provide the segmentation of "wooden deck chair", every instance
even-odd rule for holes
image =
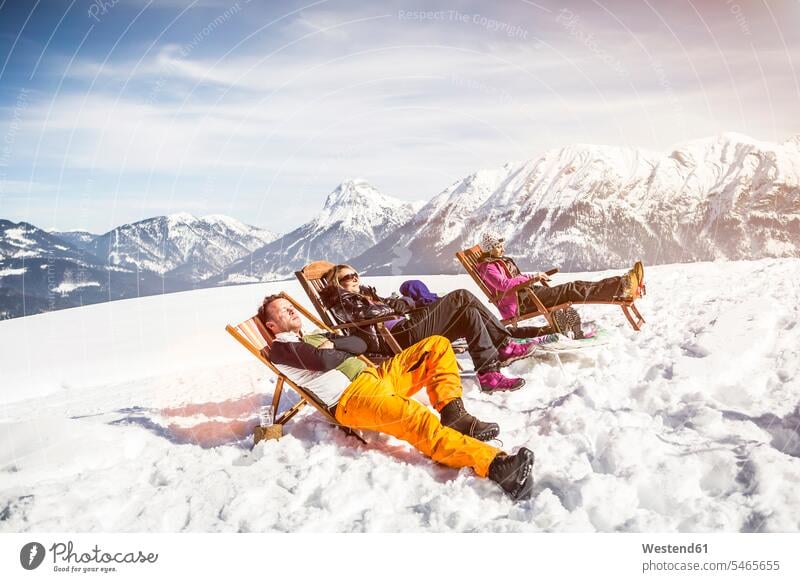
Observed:
[[[382,337],[395,355],[403,350],[395,338],[385,326],[385,322],[397,319],[398,315],[391,315],[373,319],[350,323],[337,323],[335,317],[331,311],[325,307],[320,296],[320,292],[327,284],[324,278],[325,274],[336,265],[328,261],[316,261],[307,265],[300,270],[295,272],[295,276],[318,312],[320,317],[331,330],[348,333],[351,328],[374,325]],[[376,355],[370,354],[371,358],[376,359]]]
[[[398,315],[390,315],[378,318],[351,323],[336,323],[336,319],[331,310],[327,309],[321,299],[320,293],[327,284],[323,276],[336,265],[328,261],[315,261],[307,265],[299,271],[294,272],[296,277],[322,319],[332,330],[346,332],[355,327],[374,324],[381,335],[394,354],[400,353],[402,349],[396,339],[385,326],[385,322],[397,319]],[[377,361],[391,357],[380,354],[368,354],[369,358]],[[453,346],[455,353],[464,353],[467,349],[463,346]],[[463,371],[462,363],[457,361],[458,369]]]
[[[326,405],[313,394],[297,384],[281,372],[277,368],[269,359],[269,350],[275,337],[258,318],[255,316],[235,326],[227,325],[226,330],[240,343],[258,359],[275,373],[278,377],[271,405],[273,411],[274,425],[284,425],[293,417],[308,403],[315,407],[329,422],[366,444],[363,438],[355,431],[338,423]],[[278,416],[278,411],[283,390],[287,383],[301,398],[299,402]],[[328,331],[332,331],[329,326],[320,321],[304,308],[288,294],[281,292],[280,295],[292,303],[293,307],[319,328]],[[363,358],[369,365],[374,365],[368,358]]]
[[[567,302],[547,308],[542,303],[531,288],[530,283],[524,283],[512,289],[507,293],[515,293],[519,292],[527,293],[537,310],[501,320],[504,325],[516,327],[519,322],[539,316],[543,316],[554,329],[558,329],[551,314],[557,310],[571,306],[574,302]],[[482,252],[479,244],[470,248],[457,252],[456,256],[465,269],[489,300],[496,308],[503,295],[492,292],[480,276],[477,268]],[[635,299],[625,299],[619,298],[612,301],[588,301],[587,304],[599,304],[618,305],[622,310],[629,323],[636,331],[640,331],[645,321],[639,312],[635,304]],[[516,263],[510,258],[515,267]],[[546,282],[541,283],[547,287]]]

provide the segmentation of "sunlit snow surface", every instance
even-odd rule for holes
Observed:
[[[647,270],[648,295],[639,306],[648,323],[642,332],[633,332],[617,307],[581,307],[584,319],[594,319],[609,332],[609,343],[579,354],[546,357],[516,363],[510,370],[528,379],[522,391],[501,395],[481,395],[470,378],[464,381],[466,407],[483,419],[498,421],[506,450],[525,445],[535,450],[537,487],[532,501],[514,504],[491,482],[434,464],[401,442],[370,432],[367,447],[335,430],[310,410],[290,421],[285,438],[260,444],[251,452],[248,439],[258,403],[270,400],[274,384],[272,374],[224,332],[224,325],[248,318],[264,294],[281,288],[301,297],[294,281],[214,289],[98,305],[0,322],[0,531],[800,531],[800,350],[800,259],[659,266]],[[433,289],[475,288],[467,276],[425,277]],[[398,288],[403,276],[367,280],[385,294]]]

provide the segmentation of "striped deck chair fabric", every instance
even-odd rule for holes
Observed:
[[[269,358],[269,349],[274,338],[272,334],[257,317],[253,317],[234,326],[227,324],[226,329],[231,335],[260,361],[272,370],[278,378],[272,400],[272,405],[274,423],[283,425],[293,417],[308,403],[315,407],[329,422],[364,442],[363,438],[353,430],[338,423],[324,402],[320,400],[311,392],[306,390],[277,369]],[[284,385],[288,385],[301,397],[299,402],[284,412],[279,417],[278,412]],[[279,294],[286,299],[303,315],[317,327],[330,332],[330,328],[317,319],[294,299],[284,292]],[[367,363],[374,365],[368,359],[364,358]]]

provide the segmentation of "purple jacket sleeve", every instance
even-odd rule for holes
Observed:
[[[501,295],[508,293],[511,289],[520,284],[530,281],[532,278],[526,275],[521,275],[512,278],[507,276],[496,262],[492,262],[479,265],[479,270],[481,277],[490,289]]]

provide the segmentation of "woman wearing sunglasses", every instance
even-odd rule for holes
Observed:
[[[525,384],[523,379],[506,377],[498,369],[512,362],[532,355],[535,345],[511,341],[511,335],[490,311],[474,296],[466,290],[457,290],[447,294],[431,305],[416,309],[410,299],[383,298],[377,295],[374,287],[362,286],[359,275],[350,265],[343,264],[334,266],[326,276],[328,284],[320,294],[324,304],[341,323],[356,322],[396,314],[398,318],[384,322],[401,347],[406,348],[427,337],[440,335],[452,340],[465,337],[481,390],[487,392],[517,390]],[[373,325],[355,328],[355,333],[366,341],[370,352],[393,355]]]

